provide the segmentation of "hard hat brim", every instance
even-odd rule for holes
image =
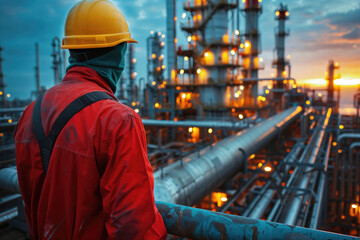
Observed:
[[[103,48],[112,47],[117,45],[123,42],[132,43],[137,43],[139,42],[131,38],[124,38],[120,40],[108,43],[99,43],[93,44],[95,43],[87,44],[66,44],[66,36],[63,40],[63,42],[61,48],[64,49],[88,49],[99,48]]]

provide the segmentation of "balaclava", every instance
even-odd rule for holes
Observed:
[[[114,93],[116,92],[116,87],[119,80],[124,69],[125,65],[125,55],[127,47],[127,41],[110,48],[98,49],[71,50],[70,49],[69,65],[66,70],[67,71],[75,66],[83,66],[88,67],[93,69],[100,75],[105,78]],[[101,54],[103,50],[104,54]]]

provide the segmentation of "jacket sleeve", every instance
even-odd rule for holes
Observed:
[[[140,118],[130,115],[122,119],[121,123],[116,126],[112,132],[107,154],[108,158],[108,162],[104,173],[100,182],[100,190],[102,197],[107,231],[111,239],[166,239],[166,230],[160,214],[156,208],[153,194],[154,182],[151,166],[147,157],[147,148],[144,128]]]

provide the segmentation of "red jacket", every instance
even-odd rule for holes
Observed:
[[[39,146],[32,129],[32,115],[34,103],[30,104],[24,112],[20,120],[15,133],[16,155],[19,183],[24,200],[28,226],[32,239],[165,239],[167,234],[162,219],[155,206],[153,191],[154,183],[151,166],[147,157],[147,148],[145,134],[141,119],[133,110],[113,100],[102,100],[85,108],[75,115],[65,126],[58,137],[53,150],[46,179],[44,175]],[[113,96],[110,88],[102,77],[93,70],[85,67],[74,67],[69,70],[61,83],[47,91],[42,101],[41,114],[44,130],[47,135],[60,112],[74,100],[80,96],[93,91],[104,91]]]

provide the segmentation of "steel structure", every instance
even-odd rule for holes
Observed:
[[[289,18],[289,13],[286,5],[280,4],[280,8],[275,11],[276,20],[278,21],[278,26],[275,30],[275,38],[276,46],[274,50],[276,53],[276,58],[272,63],[276,68],[276,77],[281,78],[290,77],[290,65],[289,61],[285,57],[285,37],[289,35],[289,31],[286,30],[285,23]],[[273,89],[274,97],[277,102],[280,109],[284,108],[283,107],[283,95],[285,91],[287,84],[282,81],[275,81]],[[289,67],[288,73],[285,69],[287,64]]]
[[[54,83],[55,85],[61,82],[62,76],[62,63],[63,65],[62,59],[61,48],[60,50],[61,43],[59,38],[58,37],[54,37],[52,41],[52,44],[53,52],[51,56],[53,57],[53,67],[52,67],[54,71]]]
[[[147,78],[147,83],[152,85],[161,84],[164,82],[164,73],[166,69],[166,65],[164,63],[165,59],[163,52],[163,50],[165,46],[165,34],[160,33],[162,32],[157,32],[151,31],[150,35],[147,39],[147,57],[148,61]]]
[[[0,106],[2,107],[6,106],[6,94],[5,89],[6,85],[4,80],[4,76],[2,68],[2,61],[3,61],[2,57],[1,52],[3,49],[0,45],[0,90],[1,104]]]

